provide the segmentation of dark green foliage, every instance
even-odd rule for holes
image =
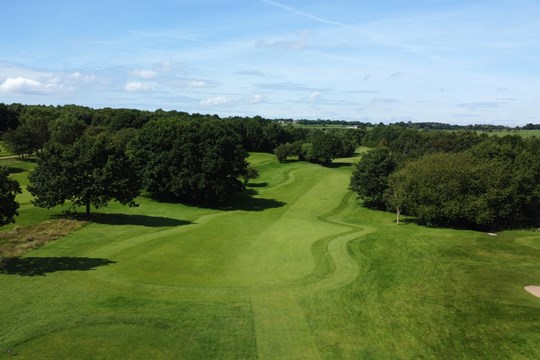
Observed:
[[[18,155],[23,156],[31,155],[41,150],[49,140],[50,136],[48,128],[49,124],[55,119],[58,114],[54,107],[32,106],[28,106],[23,109],[20,118],[20,126],[4,134],[3,139],[11,152]]]
[[[516,162],[508,162],[498,158],[484,159],[474,156],[470,151],[460,153],[443,153],[427,155],[419,160],[407,164],[403,169],[391,175],[390,188],[387,194],[404,191],[406,195],[405,208],[407,213],[416,216],[419,223],[431,226],[447,226],[496,228],[514,226],[527,214],[532,215],[526,210],[537,206],[539,198],[539,185],[533,181],[538,178],[538,166],[533,165],[530,156],[524,156]]]
[[[248,184],[249,180],[259,178],[260,175],[258,170],[252,165],[248,165],[244,174],[242,174],[242,178],[244,182],[244,186]]]
[[[9,174],[6,168],[0,166],[0,226],[2,226],[14,222],[14,218],[18,213],[19,204],[15,200],[17,194],[21,193],[21,189],[17,181],[9,178]]]
[[[18,112],[12,106],[8,106],[0,102],[0,133],[8,130],[12,130],[16,128],[19,124],[18,116],[19,116]]]
[[[142,126],[153,118],[153,114],[147,111],[144,111],[132,109],[121,109],[103,108],[105,109],[95,110],[92,119],[92,125],[103,126],[115,131],[125,128],[141,128]]]
[[[339,157],[342,153],[342,143],[339,137],[333,133],[321,131],[315,131],[312,135],[308,140],[312,145],[311,151],[306,155],[306,159],[311,162],[325,164],[329,164],[334,158]]]
[[[207,119],[180,121],[173,119],[163,119],[148,123],[139,131],[131,147],[144,185],[148,190],[156,195],[165,196],[172,196],[184,201],[191,202],[209,204],[223,201],[227,195],[242,188],[242,183],[238,180],[246,171],[246,164],[247,153],[242,146],[240,137],[219,120]]]
[[[86,124],[81,120],[79,120],[76,116],[69,113],[65,113],[61,115],[61,116],[49,123],[49,130],[51,141],[63,145],[68,145],[72,144],[81,137],[83,133],[86,128]]]
[[[49,144],[38,156],[37,168],[29,175],[30,185],[27,189],[35,196],[34,205],[41,207],[49,208],[69,202],[74,206],[85,206],[87,215],[89,215],[91,205],[97,208],[105,206],[113,199],[125,205],[135,206],[134,200],[139,194],[140,185],[138,177],[131,162],[123,150],[108,137],[103,135],[94,137],[83,137],[70,146],[63,146],[56,144]]]
[[[291,144],[287,143],[288,144],[283,144],[278,146],[275,150],[274,152],[279,162],[283,162],[286,161],[289,156],[293,155],[292,151],[292,147]]]
[[[274,121],[266,120],[257,116],[253,118],[243,118],[237,117],[225,120],[230,127],[241,137],[243,146],[248,151],[265,152],[272,153],[279,145],[305,139],[307,135],[308,131],[304,129],[294,127],[290,125],[282,125]]]
[[[340,142],[340,150],[338,155],[337,153],[337,157],[348,157],[353,156],[357,148],[361,143],[362,136],[363,132],[359,130],[355,129],[332,129],[326,132],[336,136]]]
[[[11,153],[24,157],[31,155],[37,151],[36,145],[38,141],[35,136],[35,133],[29,128],[25,126],[19,126],[16,130],[12,130],[5,133],[2,138],[6,146]]]
[[[350,189],[356,192],[360,198],[364,199],[367,205],[379,208],[383,208],[385,203],[384,198],[384,194],[388,187],[388,176],[396,169],[397,164],[388,148],[384,147],[377,147],[363,155],[359,163],[354,166],[353,173],[350,184]]]
[[[444,152],[459,152],[464,151],[485,140],[488,137],[478,135],[474,132],[460,131],[453,132],[445,131],[425,131],[415,130],[393,125],[387,126],[379,125],[367,133],[363,140],[363,144],[370,147],[381,146],[386,146],[391,150],[398,162],[402,162],[413,159],[417,159],[429,153]]]

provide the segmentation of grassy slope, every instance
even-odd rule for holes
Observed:
[[[233,208],[227,211],[160,203],[141,197],[139,208],[130,209],[113,205],[103,211],[99,221],[59,241],[27,254],[21,267],[0,275],[0,347],[15,346],[19,359],[32,358],[135,358],[191,359],[310,358],[540,358],[540,300],[523,291],[525,285],[540,283],[540,237],[538,233],[506,232],[495,238],[477,232],[422,228],[412,224],[395,226],[394,215],[365,210],[347,190],[349,167],[328,168],[302,163],[277,164],[271,155],[253,154],[251,160],[261,172],[261,178],[250,188],[254,198],[236,197]],[[42,221],[60,210],[47,211],[28,206],[29,195],[24,193],[19,225]],[[3,159],[2,164],[10,163],[16,177],[24,181],[29,164]]]

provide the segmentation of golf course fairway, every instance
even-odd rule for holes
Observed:
[[[527,285],[540,285],[540,233],[531,231],[507,231],[494,237],[481,232],[421,227],[410,221],[396,226],[393,214],[366,209],[348,189],[351,170],[345,158],[330,168],[302,162],[278,163],[273,155],[254,153],[248,159],[262,175],[247,186],[247,193],[235,195],[228,208],[200,208],[139,197],[137,209],[113,204],[96,212],[96,220],[74,233],[23,255],[16,264],[0,270],[0,358],[7,357],[6,350],[12,347],[18,359],[477,359],[540,359],[540,300],[522,289]],[[19,225],[37,223],[60,214],[61,209],[44,210],[32,207],[28,193],[22,192]],[[9,166],[22,185],[31,165],[11,158]]]

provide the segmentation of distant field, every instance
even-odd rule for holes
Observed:
[[[396,226],[393,214],[368,210],[347,189],[352,159],[339,159],[333,168],[298,162],[279,164],[271,154],[252,154],[249,160],[258,168],[262,176],[248,186],[250,196],[236,195],[229,209],[211,209],[157,202],[145,197],[139,198],[140,207],[131,209],[114,204],[101,211],[97,221],[62,239],[31,252],[0,270],[0,352],[12,346],[20,359],[477,359],[540,359],[540,300],[522,290],[525,285],[540,285],[540,232],[508,231],[493,237],[481,232],[423,228],[411,222]],[[19,225],[29,225],[59,214],[60,209],[47,210],[32,208],[29,195],[23,192]],[[11,159],[1,160],[23,184],[33,164]]]
[[[509,130],[505,131],[502,131],[492,132],[489,134],[498,136],[513,135],[519,135],[526,138],[532,137],[534,136],[540,138],[540,130]]]

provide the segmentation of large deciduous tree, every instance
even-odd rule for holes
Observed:
[[[360,198],[364,200],[367,205],[379,208],[383,208],[385,204],[384,197],[386,191],[388,187],[388,176],[396,169],[397,165],[389,149],[385,147],[377,147],[364,154],[358,164],[354,165],[353,174],[350,183],[350,189],[356,192]]]
[[[242,183],[239,179],[247,170],[247,153],[244,149],[240,137],[219,120],[208,118],[204,118],[197,120],[186,120],[166,119],[151,121],[140,129],[131,146],[144,186],[155,195],[172,197],[189,202],[207,204],[222,202],[229,193],[242,189]]]
[[[9,174],[6,168],[0,166],[0,226],[2,226],[14,222],[14,218],[18,213],[19,204],[15,200],[17,194],[21,193],[21,189],[17,181],[9,178]]]
[[[332,133],[320,131],[315,131],[309,141],[312,145],[311,151],[307,159],[311,162],[325,164],[330,164],[334,158],[339,157],[342,153],[342,143],[339,138],[339,137]]]
[[[84,130],[86,129],[86,125],[83,121],[78,119],[75,115],[66,112],[53,121],[49,123],[48,127],[50,135],[51,141],[63,145],[68,145],[72,144],[83,135]]]
[[[69,202],[74,206],[85,206],[86,216],[89,216],[91,206],[98,208],[105,206],[113,199],[125,205],[136,206],[134,199],[139,195],[140,182],[133,165],[123,149],[112,141],[109,137],[102,134],[94,137],[83,137],[70,146],[64,146],[56,144],[49,144],[38,156],[37,166],[30,176],[30,185],[28,189],[35,196],[34,204],[40,207],[49,208]]]

